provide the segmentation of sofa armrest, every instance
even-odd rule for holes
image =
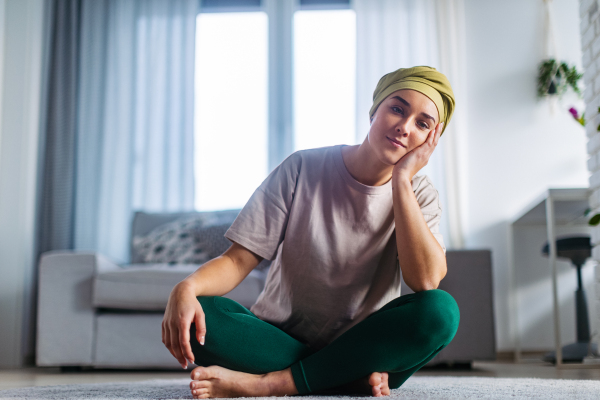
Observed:
[[[450,344],[439,352],[427,365],[444,362],[461,363],[476,360],[496,360],[495,320],[494,313],[493,281],[492,258],[491,250],[486,249],[482,250],[447,250],[446,256],[447,262],[447,274],[440,283],[438,288],[447,292],[453,296],[457,303],[460,311],[460,320],[457,332]],[[412,293],[411,289],[402,281],[402,295]]]
[[[38,292],[37,336],[36,341],[36,365],[44,366],[92,365],[93,361],[93,349],[95,316],[92,304],[92,297],[93,277],[100,272],[122,269],[100,254],[89,252],[61,251],[46,252],[40,257]]]

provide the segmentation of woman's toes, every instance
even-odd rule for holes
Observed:
[[[190,375],[192,380],[200,380],[207,379],[209,378],[209,374],[205,367],[201,367],[199,366],[192,370],[191,375]]]
[[[208,397],[208,389],[195,389],[197,390],[192,390],[192,394],[194,398],[204,398]]]
[[[381,373],[375,372],[371,374],[369,378],[369,384],[372,386],[376,386],[381,384],[382,380]]]
[[[388,378],[389,380],[389,376],[387,372],[382,372],[381,375],[382,382],[381,386],[382,390],[381,391],[382,395],[386,396],[390,394],[389,383]]]
[[[386,396],[390,394],[388,380],[389,376],[387,372],[375,372],[370,375],[369,380],[369,385],[371,385],[371,391],[373,396],[376,397]]]
[[[375,385],[377,386],[372,386],[372,392],[373,396],[377,397],[382,396],[381,389],[379,385]]]
[[[190,384],[190,389],[197,389],[201,388],[200,381],[191,381]]]

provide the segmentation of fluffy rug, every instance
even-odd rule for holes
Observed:
[[[569,380],[526,378],[448,377],[424,377],[412,376],[402,387],[392,390],[389,399],[527,399],[535,398],[554,399],[599,399],[600,381],[586,380]],[[5,390],[0,390],[0,399],[145,399],[192,399],[189,387],[189,379],[161,379],[127,383],[108,383],[42,386]],[[314,396],[302,396],[302,398],[315,400],[342,399],[347,400],[371,397],[343,396]],[[275,400],[273,396],[256,399]]]

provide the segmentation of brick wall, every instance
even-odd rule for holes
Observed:
[[[597,0],[579,0],[580,12],[580,22],[581,42],[585,89],[584,91],[586,124],[586,133],[588,138],[587,149],[589,158],[587,163],[590,174],[589,183],[592,193],[589,202],[592,212],[590,216],[600,212],[600,133],[596,130],[600,122],[600,115],[598,111],[600,104],[600,5]],[[600,263],[597,264],[595,272],[595,280],[597,297],[593,299],[588,296],[588,301],[595,301],[598,315],[590,315],[590,326],[600,326],[600,278]],[[592,229],[591,239],[593,246],[592,256],[594,260],[600,261],[600,225]],[[594,340],[597,344],[600,340],[597,335]],[[592,319],[596,319],[596,324]]]

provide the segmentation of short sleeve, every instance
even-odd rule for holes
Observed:
[[[415,191],[415,195],[416,197],[428,227],[446,254],[446,249],[439,225],[441,220],[442,210],[438,192],[433,185],[428,176],[424,175],[423,178],[418,185]]]
[[[226,238],[243,246],[267,260],[273,260],[276,256],[279,245],[283,241],[296,188],[301,166],[301,156],[296,152],[289,156],[273,170],[255,191],[240,212],[225,234]]]

